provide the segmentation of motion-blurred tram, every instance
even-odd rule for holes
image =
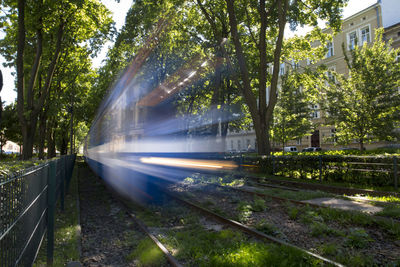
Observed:
[[[197,56],[170,69],[165,69],[165,66],[159,67],[158,56],[154,51],[158,40],[154,36],[149,38],[145,46],[139,51],[130,66],[126,69],[102,103],[93,122],[85,142],[84,154],[86,160],[90,166],[108,185],[121,194],[138,202],[145,202],[157,200],[159,193],[153,183],[174,182],[181,180],[196,171],[213,171],[228,170],[236,168],[235,162],[227,161],[221,156],[224,151],[224,140],[217,135],[204,134],[211,124],[216,122],[210,119],[210,110],[200,115],[185,114],[180,107],[185,104],[187,96],[184,92],[195,85],[207,72],[208,65],[213,64],[213,60]]]

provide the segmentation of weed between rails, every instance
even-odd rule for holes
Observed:
[[[304,266],[318,266],[323,264],[318,260],[311,258],[300,251],[290,248],[273,244],[267,244],[256,241],[245,234],[239,231],[228,229],[224,229],[220,231],[209,229],[199,223],[202,219],[196,214],[184,207],[180,206],[174,202],[171,202],[161,207],[152,206],[147,209],[139,209],[136,213],[136,217],[152,221],[157,221],[159,228],[157,237],[179,261],[189,266],[297,266],[300,264]],[[159,257],[158,250],[152,248],[147,240],[141,240],[137,247],[129,256],[130,259],[137,259],[140,266],[157,266],[163,263],[163,257]],[[251,206],[243,209],[251,210],[255,202],[256,209],[263,209],[265,203],[256,199],[252,204],[241,203],[240,206]],[[170,230],[166,230],[162,226],[167,226]],[[150,260],[154,258],[154,262]]]

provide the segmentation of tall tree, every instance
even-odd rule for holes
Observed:
[[[6,30],[7,34],[6,38],[2,41],[5,45],[1,52],[11,62],[15,62],[17,73],[17,108],[23,139],[23,159],[29,159],[32,155],[32,151],[39,113],[41,112],[51,89],[53,79],[62,51],[69,46],[88,46],[92,51],[96,51],[109,33],[111,24],[110,12],[101,4],[95,0],[84,1],[76,0],[50,1],[14,0],[2,1],[2,4],[10,8],[5,20],[11,26]]]
[[[317,26],[317,19],[327,20],[334,31],[338,30],[340,26],[340,12],[346,0],[328,0],[306,1],[273,0],[269,1],[260,0],[258,5],[254,1],[240,0],[226,0],[231,36],[235,49],[236,58],[241,77],[241,89],[252,118],[257,140],[259,154],[270,154],[270,126],[274,109],[277,102],[277,90],[280,66],[283,58],[296,57],[297,60],[308,57],[312,54],[309,42],[320,38],[323,45],[326,38],[317,27],[310,35],[302,39],[298,38],[293,42],[288,41],[285,46],[284,37],[285,28],[289,24],[293,30],[299,25]],[[268,63],[273,66],[272,73],[268,74]],[[269,97],[267,103],[267,88],[269,92]],[[308,54],[303,51],[308,49]]]
[[[308,80],[305,74],[301,74],[295,73],[290,75],[288,71],[284,76],[282,76],[281,88],[278,92],[277,103],[274,113],[272,128],[272,139],[281,144],[283,149],[285,147],[288,141],[301,138],[312,130],[311,113],[312,111],[310,107],[311,103],[310,99],[307,95],[308,87],[313,85],[305,83]]]
[[[400,121],[400,95],[399,91],[400,81],[400,64],[396,59],[399,49],[395,50],[390,48],[390,43],[385,43],[382,39],[383,29],[376,30],[376,33],[373,45],[365,43],[361,48],[357,46],[351,51],[349,56],[343,44],[343,50],[349,71],[349,76],[335,74],[336,80],[329,79],[329,85],[326,90],[325,98],[322,103],[324,108],[327,112],[327,123],[335,126],[337,143],[348,144],[355,141],[359,144],[360,150],[363,150],[365,144],[373,141],[394,140],[399,139],[399,134],[396,130]]]

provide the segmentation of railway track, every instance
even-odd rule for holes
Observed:
[[[344,265],[310,251],[284,241],[251,228],[234,220],[228,219],[211,211],[175,195],[163,189],[162,191],[170,198],[181,203],[200,214],[225,225],[239,230],[248,235],[263,241],[270,242],[283,246],[289,247],[311,257],[320,261],[325,265],[334,266],[344,266]],[[120,201],[125,208],[126,213],[133,219],[138,226],[159,248],[172,266],[180,267],[185,265],[179,262],[170,252],[166,247],[149,229],[135,214],[129,206],[130,206],[126,201],[116,196],[114,191],[114,196]]]
[[[290,247],[300,251],[325,263],[330,265],[337,266],[345,266],[341,264],[322,256],[289,243],[251,228],[241,223],[234,220],[229,219],[215,213],[207,209],[181,198],[166,191],[163,191],[171,197],[188,206],[193,209],[197,210],[207,216],[238,229],[246,233],[255,237],[269,242],[273,242],[282,245]]]
[[[363,218],[362,216],[357,220],[353,220],[352,217],[356,217],[361,216],[356,214],[353,216],[351,212],[343,211],[343,212],[348,214],[346,216],[342,217],[341,213],[332,213],[337,215],[340,220],[346,217],[344,224],[339,229],[343,232],[338,236],[337,241],[341,246],[347,243],[347,236],[352,234],[348,229],[364,229],[364,225],[366,230],[359,230],[364,233],[367,233],[373,237],[374,242],[376,241],[378,243],[370,243],[371,247],[392,247],[393,250],[400,253],[400,245],[399,241],[393,241],[398,245],[392,246],[392,241],[385,240],[388,238],[382,238],[382,236],[391,236],[390,232],[395,231],[399,232],[399,227],[387,228],[386,226],[394,223],[398,225],[399,224],[392,220],[385,217],[372,216],[366,215]],[[330,208],[323,206],[311,204],[304,203],[300,201],[268,195],[256,192],[245,192],[242,190],[235,190],[236,191],[241,191],[241,194],[254,195],[261,197],[267,197],[274,200],[279,204],[273,204],[273,206],[279,205],[275,208],[281,211],[286,209],[288,202],[298,205],[304,206],[304,209],[299,209],[300,215],[299,215],[301,220],[302,212],[306,212],[312,214],[318,220],[314,222],[310,222],[309,226],[306,226],[306,228],[315,224],[317,225],[325,224],[329,227],[333,226],[334,229],[338,223],[329,220],[327,221],[321,218],[320,213],[324,213],[323,211],[319,213],[312,210],[313,207],[316,210],[331,210]],[[210,190],[209,185],[205,185],[207,188],[203,190],[199,188],[195,185],[193,190],[190,190],[190,188],[182,189],[182,191],[186,192],[183,197],[189,196],[190,201],[196,198],[197,206],[201,205],[204,210],[204,205],[208,206],[207,201],[203,201],[206,199],[211,199],[215,203],[219,203],[211,208],[216,208],[220,207],[229,201],[230,198],[236,197],[244,201],[249,201],[245,199],[247,198],[241,196],[241,195],[229,193],[224,194],[220,194],[216,191]],[[379,255],[377,260],[378,264],[389,264],[388,262],[395,260],[399,260],[399,258],[393,258],[396,253],[392,254],[390,253],[385,256],[381,255],[379,249],[376,249],[374,253],[369,255]],[[222,211],[230,213],[229,212],[236,208],[231,206],[227,205],[227,208]],[[257,223],[246,223],[245,226],[253,228]],[[274,213],[274,209],[267,208],[269,214]],[[369,216],[374,218],[367,220],[365,222],[361,221]],[[390,239],[394,238],[394,240],[398,240],[398,232],[396,237],[391,237]],[[279,220],[283,220],[281,224],[286,224],[284,218]],[[201,198],[199,194],[206,195],[205,197]],[[217,186],[223,189],[227,189],[226,187]],[[263,216],[257,215],[255,220],[257,220],[257,217],[261,217]],[[320,242],[324,242],[324,238],[322,238]],[[326,241],[333,238],[325,238]],[[251,217],[249,220],[255,222]],[[231,215],[227,218],[232,218],[232,213]],[[295,220],[299,221],[299,217]],[[273,220],[275,224],[277,220]],[[269,205],[272,203],[268,201]],[[299,223],[302,224],[300,219]],[[343,247],[346,248],[347,244]],[[328,212],[324,214],[330,214]],[[350,250],[354,250],[351,247]],[[289,238],[292,240],[292,237]],[[345,264],[349,264],[348,262]],[[231,190],[228,191],[232,192]],[[306,248],[309,249],[310,247]]]
[[[296,200],[288,198],[281,197],[275,196],[271,194],[263,193],[245,189],[236,187],[226,186],[221,185],[217,184],[211,184],[213,185],[221,188],[225,188],[225,189],[237,191],[255,196],[272,199],[276,201],[287,203],[288,202],[298,205],[304,206],[308,206],[316,208],[320,208],[324,209],[331,208],[336,209],[333,207],[331,207],[323,205],[312,203],[306,202],[302,200]],[[396,223],[400,223],[400,219],[394,218],[372,214],[373,217],[379,220],[383,220],[387,222],[388,223],[395,221]],[[282,189],[289,190],[291,189],[282,188],[278,187],[279,188]],[[375,201],[366,201],[370,203]],[[336,197],[342,197],[338,195],[337,195]],[[273,187],[273,188],[277,188],[277,187]]]

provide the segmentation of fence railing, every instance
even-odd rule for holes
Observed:
[[[241,169],[246,169],[250,171],[261,172],[276,175],[295,178],[312,179],[324,181],[357,183],[362,185],[385,186],[393,186],[397,191],[398,187],[398,178],[400,174],[398,166],[398,158],[389,156],[360,156],[326,155],[289,155],[285,156],[251,157],[237,155],[224,157],[235,160],[239,165]]]
[[[65,193],[68,188],[72,173],[75,160],[75,155],[67,155],[27,170],[23,174],[11,176],[6,176],[0,177],[0,266],[31,266],[37,255],[46,232],[47,232],[47,260],[48,264],[52,264],[53,259],[54,239],[54,214],[57,201],[60,200],[60,204],[62,211],[64,208],[64,199]]]

